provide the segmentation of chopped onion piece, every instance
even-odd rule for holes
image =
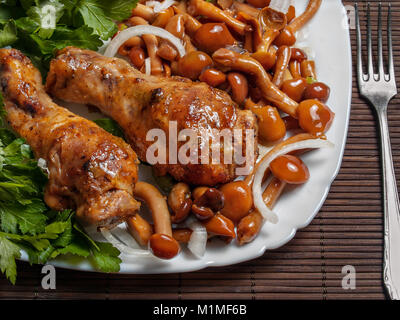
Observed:
[[[120,47],[129,39],[135,36],[141,36],[147,34],[151,34],[156,36],[167,40],[176,47],[178,51],[180,56],[183,57],[186,53],[185,49],[179,38],[176,37],[169,32],[164,29],[157,27],[149,25],[138,25],[123,30],[114,37],[110,42],[106,50],[105,51],[104,55],[110,57],[114,57]]]
[[[206,229],[202,224],[194,219],[190,219],[187,223],[188,227],[192,230],[192,232],[188,245],[189,250],[198,258],[199,258],[203,257],[206,250],[206,247],[208,236]]]
[[[45,159],[41,158],[39,158],[37,162],[37,166],[41,169],[49,174],[49,171],[47,165],[47,161]]]
[[[141,249],[141,247],[138,242],[134,239],[127,229],[126,225],[122,224],[121,224],[112,230],[113,235],[118,238],[121,242],[128,246],[128,247],[137,249]]]
[[[286,14],[288,11],[289,7],[291,4],[291,0],[271,0],[269,7],[277,11],[282,12]]]
[[[155,1],[155,0],[153,1],[148,1],[144,4],[148,7],[150,7],[154,9],[154,8],[158,7],[161,3],[159,1]]]
[[[151,75],[151,60],[149,56],[148,58],[146,58],[144,62],[145,66],[145,72],[147,75]]]
[[[265,171],[269,168],[270,163],[276,158],[280,156],[296,150],[314,148],[331,147],[335,146],[332,143],[326,140],[318,139],[310,139],[301,141],[286,145],[280,148],[273,149],[267,154],[259,165],[254,177],[253,187],[252,187],[254,202],[255,206],[267,221],[276,224],[278,221],[278,216],[270,209],[266,206],[263,200],[262,193],[262,183]]]
[[[129,255],[140,256],[149,256],[151,255],[150,251],[142,249],[134,249],[127,246],[116,238],[109,230],[105,228],[101,228],[100,230],[105,239],[120,251],[125,254]]]
[[[144,4],[147,5],[145,6],[152,7],[154,12],[157,13],[161,12],[167,9],[175,3],[175,0],[164,0],[163,2],[155,1],[148,1]]]

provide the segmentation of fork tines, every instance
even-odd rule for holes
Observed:
[[[370,12],[371,10],[369,2],[367,5],[367,51],[368,63],[367,74],[364,75],[362,59],[362,45],[360,25],[359,10],[357,2],[355,5],[356,28],[357,38],[357,63],[358,79],[359,83],[367,82],[370,80],[395,82],[394,68],[393,61],[392,43],[391,20],[391,3],[388,4],[387,25],[387,35],[388,57],[388,73],[386,74],[384,69],[382,43],[382,4],[379,2],[378,9],[378,46],[377,50],[378,56],[378,73],[374,73],[372,42],[371,19]]]

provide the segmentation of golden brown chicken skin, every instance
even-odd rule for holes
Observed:
[[[0,87],[4,100],[8,122],[15,131],[23,137],[32,148],[36,158],[42,158],[46,160],[49,172],[49,180],[45,190],[45,201],[50,208],[57,210],[75,207],[77,216],[83,223],[109,228],[135,214],[140,205],[131,194],[134,184],[137,180],[137,157],[131,147],[122,140],[108,133],[89,120],[84,119],[55,104],[45,92],[39,71],[35,69],[30,60],[17,50],[11,49],[0,49]]]
[[[256,121],[251,112],[239,109],[226,92],[210,87],[204,83],[196,82],[178,77],[166,78],[145,75],[132,67],[122,59],[105,57],[95,52],[72,47],[68,47],[59,52],[56,58],[51,63],[50,71],[47,78],[46,89],[52,95],[65,101],[85,103],[95,106],[118,122],[123,129],[127,138],[142,161],[150,162],[146,160],[146,150],[155,142],[146,140],[146,135],[149,130],[155,128],[161,129],[165,132],[168,142],[171,121],[176,121],[178,131],[185,129],[193,129],[198,137],[202,136],[206,131],[209,135],[213,129],[222,130],[242,129],[244,138],[240,141],[244,153],[246,143],[245,129],[253,129],[256,136]],[[182,181],[195,185],[215,185],[231,181],[235,176],[235,169],[238,165],[234,162],[225,164],[223,158],[224,150],[221,150],[220,164],[206,164],[199,159],[201,153],[199,148],[197,162],[185,164],[178,161],[174,164],[168,157],[169,151],[167,151],[167,163],[154,165],[158,172],[162,175],[169,173],[177,180]],[[186,142],[177,142],[178,150]]]

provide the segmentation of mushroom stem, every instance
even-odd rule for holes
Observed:
[[[154,225],[154,229],[155,233],[149,238],[149,246],[154,255],[163,259],[170,259],[177,255],[180,249],[177,241],[172,236],[172,230],[170,216],[166,200],[156,187],[150,184],[145,182],[140,181],[135,184],[134,191],[134,195],[146,202],[152,214]]]
[[[168,208],[167,203],[164,197],[157,188],[150,184],[145,182],[140,181],[135,184],[134,195],[146,202],[152,214],[154,225],[154,229],[155,233],[161,233],[172,237],[172,230],[171,225],[170,214]]]
[[[251,27],[246,26],[246,24],[232,17],[231,15],[217,7],[211,3],[203,0],[191,0],[188,7],[188,11],[191,15],[195,16],[202,15],[219,22],[224,22],[231,28],[240,35],[244,35],[246,30]]]
[[[191,37],[185,34],[183,39],[183,43],[186,51],[186,54],[191,53],[189,52],[195,51],[197,50],[193,44],[192,45]]]
[[[157,56],[158,48],[158,40],[156,36],[150,34],[146,34],[142,36],[142,37],[147,49],[147,51],[151,61],[151,74],[155,75],[159,75],[163,73],[163,68],[162,61],[158,55]],[[148,22],[144,19],[140,17],[136,16],[138,17],[133,17],[129,19],[130,24],[134,26],[139,25],[148,25]]]
[[[178,14],[170,18],[164,29],[169,32],[173,35],[183,41],[185,35],[184,18],[182,14]],[[169,61],[173,61],[178,55],[177,51],[167,40],[163,39],[160,42],[159,48],[157,54],[162,58]]]
[[[185,22],[185,32],[191,37],[193,37],[195,33],[202,25],[197,19],[190,15],[185,12],[178,7],[176,6],[173,7],[176,14],[180,14],[183,15]]]
[[[311,77],[315,80],[317,80],[317,78],[315,68],[315,62],[312,60],[305,60],[300,63],[301,76],[304,78]]]
[[[313,139],[316,137],[315,136],[309,133],[300,133],[293,136],[292,136],[276,145],[275,144],[275,148],[282,148],[287,145],[290,144],[301,141],[309,139]],[[254,177],[254,175],[258,168],[260,163],[262,163],[263,159],[269,154],[267,153],[262,159],[258,159],[258,160],[253,169],[252,173],[247,176],[244,181],[251,187],[253,183]],[[263,182],[268,178],[271,173],[272,172],[268,169],[267,169],[264,174]],[[293,154],[300,154],[309,150],[298,150]]]
[[[291,23],[284,28],[281,33],[276,39],[275,44],[279,46],[283,44],[292,45],[296,42],[295,33],[297,31],[305,25],[315,14],[318,10],[321,4],[322,0],[310,0],[306,9],[303,14],[297,17],[291,21]]]
[[[258,49],[263,42],[263,34],[261,26],[257,17],[253,17],[253,16],[248,14],[245,12],[239,12],[237,15],[237,19],[243,22],[252,27],[252,31],[246,31],[245,34],[245,41],[247,42],[251,42],[251,47],[247,49],[249,52],[253,52],[254,50],[258,50]]]
[[[258,16],[258,20],[260,25],[262,29],[262,41],[255,50],[260,51],[266,52],[268,51],[272,43],[279,34],[282,29],[287,26],[287,18],[285,14],[281,12],[275,10],[269,7],[265,7],[265,8],[261,10]]]
[[[165,30],[166,30],[178,38],[182,40],[185,34],[185,19],[183,15],[181,14],[177,14],[171,18],[170,19],[167,24],[166,23]]]
[[[265,99],[276,105],[279,109],[295,118],[297,118],[296,110],[298,106],[298,103],[291,99],[284,93],[277,88],[271,81],[267,73],[260,63],[256,60],[247,55],[237,53],[233,51],[223,48],[222,48],[213,53],[213,60],[218,64],[230,70],[237,70],[254,76],[256,80],[256,83],[262,94]]]
[[[174,16],[175,12],[173,8],[171,7],[169,7],[169,8],[165,10],[158,13],[152,24],[152,25],[157,27],[164,28],[172,17]]]
[[[130,218],[126,221],[128,229],[129,232],[138,243],[143,246],[147,246],[150,238],[153,233],[153,229],[152,227],[140,214],[136,213],[136,215]]]
[[[292,60],[291,62],[290,60],[289,67],[290,73],[292,74],[293,78],[302,78],[301,69],[301,64],[300,62],[296,60]]]
[[[192,205],[191,194],[190,189],[188,185],[182,182],[175,184],[168,196],[168,203],[170,207],[174,214],[172,215],[171,219],[173,223],[177,223],[181,222],[186,219],[186,218],[190,212]]]
[[[261,42],[257,45],[256,50],[257,51],[259,51],[268,52],[269,48],[275,39],[279,34],[279,31],[277,30],[271,29],[267,29],[263,34]]]
[[[256,8],[245,3],[240,2],[236,0],[233,4],[233,7],[236,11],[238,13],[242,12],[247,14],[255,18],[257,18],[260,11]]]
[[[135,16],[140,17],[150,22],[152,21],[155,15],[153,9],[145,5],[138,3],[134,9],[132,9],[132,16]]]
[[[276,177],[273,177],[266,188],[263,193],[263,199],[265,203],[268,207],[272,209],[282,192],[286,185],[286,182],[285,182],[281,180]]]
[[[260,231],[263,224],[263,218],[260,212],[256,208],[248,215],[242,218],[239,223],[237,227],[237,238],[239,245],[251,242],[257,236]],[[263,193],[263,199],[266,205],[271,209],[273,208],[276,202],[282,193],[286,185],[286,183],[275,177],[273,177]]]
[[[284,79],[285,72],[288,68],[291,56],[291,49],[287,46],[283,46],[278,49],[277,56],[277,61],[276,63],[274,76],[272,81],[276,87],[280,88],[282,86]]]
[[[302,28],[309,20],[311,20],[318,10],[322,2],[322,0],[310,0],[305,11],[299,16],[292,20],[292,21],[287,27],[291,29],[292,32],[295,32]]]

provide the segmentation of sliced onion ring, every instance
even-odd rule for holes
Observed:
[[[162,12],[163,11],[167,9],[171,6],[177,1],[174,0],[164,0],[163,2],[155,1],[147,1],[145,4],[146,6],[153,7],[153,11],[156,13]]]
[[[307,140],[299,141],[276,148],[273,148],[261,161],[258,165],[257,171],[256,171],[252,188],[254,201],[255,206],[267,221],[276,224],[278,221],[278,216],[270,209],[266,206],[263,200],[262,193],[262,183],[265,171],[269,168],[270,163],[276,158],[280,156],[296,150],[305,149],[310,149],[326,147],[333,147],[334,145],[330,142],[326,140],[318,139],[309,139]]]
[[[289,7],[292,3],[291,0],[271,0],[270,4],[269,5],[270,8],[275,10],[286,14],[288,11]]]
[[[187,53],[185,49],[179,38],[176,37],[169,32],[164,29],[158,27],[147,25],[138,25],[125,29],[116,35],[111,41],[105,51],[104,55],[108,57],[114,57],[120,47],[129,39],[135,36],[141,36],[147,34],[151,34],[156,36],[167,40],[176,47],[181,58]]]
[[[151,73],[151,60],[149,56],[148,59],[147,57],[144,61],[145,67],[145,73],[146,75],[150,75]]]
[[[199,258],[203,257],[206,250],[206,247],[208,236],[206,229],[202,224],[194,219],[190,219],[187,223],[187,225],[192,231],[192,233],[190,239],[188,243],[188,248],[193,254],[195,257]]]
[[[133,249],[142,249],[142,248],[139,244],[132,236],[128,231],[127,229],[126,222],[125,223],[125,227],[120,227],[124,224],[121,224],[112,230],[112,234],[123,243],[129,247]]]
[[[134,249],[127,246],[116,238],[109,230],[105,228],[101,228],[100,231],[106,240],[119,250],[122,253],[133,256],[151,256],[151,255],[150,251],[142,249]]]

